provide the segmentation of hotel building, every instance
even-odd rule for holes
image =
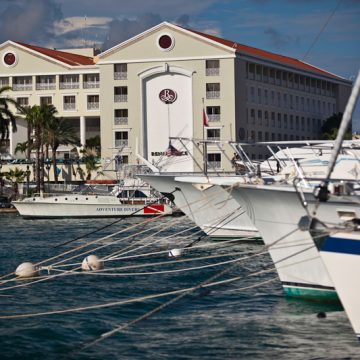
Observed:
[[[202,163],[202,156],[198,147],[190,143],[172,140],[172,145],[184,155],[166,157],[165,152],[169,144],[169,137],[241,141],[282,141],[319,139],[322,122],[334,113],[343,112],[351,90],[351,82],[343,78],[296,59],[272,53],[164,22],[96,56],[84,50],[58,51],[10,41],[0,44],[0,86],[12,86],[11,96],[24,105],[53,103],[61,116],[70,120],[78,131],[82,142],[97,134],[101,134],[101,153],[104,161],[120,156],[124,163],[137,163],[137,153],[162,170],[173,171],[199,171]],[[226,158],[231,158],[233,151],[229,146],[209,145],[207,151],[209,169],[231,170],[231,165]],[[17,142],[25,141],[26,126],[20,119],[18,133],[13,134],[10,143],[10,151],[14,149]],[[267,154],[254,148],[249,154],[252,159],[263,160]],[[203,110],[207,114],[209,126],[203,126]]]

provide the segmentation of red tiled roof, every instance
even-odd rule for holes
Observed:
[[[89,57],[81,55],[65,52],[46,48],[35,46],[19,42],[15,42],[18,44],[32,50],[40,53],[44,55],[52,58],[71,66],[88,65],[94,65],[94,61],[92,57]]]
[[[344,80],[344,79],[333,74],[316,67],[297,59],[269,52],[264,50],[241,44],[237,43],[233,41],[227,40],[211,35],[193,30],[189,29],[185,29],[196,34],[207,38],[211,40],[234,49],[238,52],[274,61],[295,67],[304,70],[306,70],[329,76],[333,78]]]

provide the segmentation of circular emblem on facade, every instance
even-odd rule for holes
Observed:
[[[177,98],[177,94],[174,90],[170,89],[163,89],[159,94],[159,96],[160,100],[166,104],[171,104],[175,102]]]
[[[8,67],[12,67],[16,65],[17,63],[17,57],[15,53],[11,52],[6,52],[3,57],[3,61],[4,65]]]
[[[163,51],[168,51],[172,50],[175,44],[174,38],[172,35],[168,34],[162,34],[158,37],[157,42],[157,44],[159,48]]]

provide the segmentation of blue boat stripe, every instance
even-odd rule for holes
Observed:
[[[324,242],[320,250],[326,252],[331,252],[342,253],[347,254],[360,255],[360,240],[348,239],[341,238],[337,237],[328,237]]]

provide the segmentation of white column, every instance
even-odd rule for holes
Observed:
[[[80,116],[80,138],[81,146],[85,146],[86,138],[86,121],[85,116]]]
[[[14,150],[13,143],[14,139],[13,134],[13,128],[11,122],[9,125],[9,154],[13,156],[14,154]]]

